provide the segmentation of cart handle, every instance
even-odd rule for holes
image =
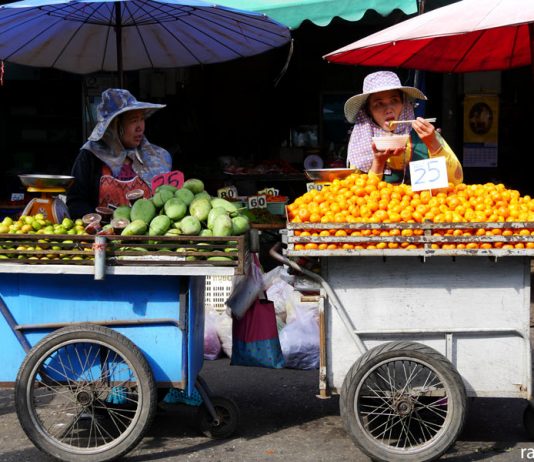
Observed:
[[[326,280],[319,275],[302,267],[295,262],[291,260],[279,253],[281,248],[281,242],[277,242],[269,251],[269,255],[278,261],[292,268],[307,277],[319,283],[324,290],[328,298],[330,303],[336,310],[350,335],[362,354],[368,350],[359,336],[356,333],[356,329],[342,304],[332,288]]]

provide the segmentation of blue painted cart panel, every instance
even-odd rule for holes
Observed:
[[[111,275],[102,281],[95,281],[91,275],[68,275],[26,274],[19,273],[0,275],[0,295],[18,325],[59,323],[114,321],[136,321],[140,323],[133,326],[116,327],[115,330],[129,338],[144,354],[151,366],[157,382],[194,383],[203,358],[203,342],[188,342],[188,338],[199,336],[192,331],[199,328],[199,319],[203,320],[203,300],[204,278],[181,276],[125,276]],[[0,316],[0,343],[3,354],[3,366],[0,370],[0,382],[14,382],[19,368],[25,356],[23,348],[6,322]],[[37,331],[28,331],[24,334],[32,347],[50,332],[50,328]],[[170,324],[142,325],[144,321],[164,318],[181,322],[182,329]],[[195,364],[192,368],[187,362]],[[188,322],[187,318],[197,322]]]

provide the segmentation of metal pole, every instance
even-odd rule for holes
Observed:
[[[123,74],[123,67],[122,44],[122,27],[121,6],[121,2],[115,2],[115,10],[116,20],[115,24],[116,42],[117,66],[119,85],[120,89],[124,87]]]
[[[419,83],[421,74],[421,70],[416,70],[414,74],[414,86],[415,88],[419,88]],[[417,1],[418,7],[418,15],[420,15],[424,13],[425,5],[425,0],[419,0]]]

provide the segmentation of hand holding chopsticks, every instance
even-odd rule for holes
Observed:
[[[393,120],[388,122],[388,126],[392,129],[394,125],[399,124],[411,123],[417,121],[414,119],[410,120]],[[435,118],[427,118],[423,120],[425,120],[429,122],[436,122],[437,119]]]

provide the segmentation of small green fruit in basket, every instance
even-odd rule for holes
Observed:
[[[148,226],[143,220],[137,219],[128,224],[121,233],[121,235],[126,236],[138,235],[142,235],[146,233]]]
[[[186,216],[181,220],[180,225],[181,230],[183,234],[190,235],[198,235],[201,230],[201,223],[196,217],[192,216]]]
[[[233,230],[233,235],[239,235],[243,234],[250,229],[250,226],[248,218],[240,215],[235,217],[231,218]]]
[[[175,197],[173,197],[165,202],[164,207],[165,214],[172,220],[180,220],[186,215],[187,211],[187,205],[183,201]]]
[[[185,188],[190,190],[195,194],[197,194],[203,191],[204,191],[204,184],[202,180],[194,178],[192,178],[187,180],[183,183],[182,188]]]
[[[186,188],[182,188],[182,189],[177,190],[174,195],[181,200],[188,206],[190,205],[193,200],[195,195],[191,190]]]
[[[214,236],[219,236],[223,237],[232,235],[233,228],[232,224],[232,220],[227,214],[223,214],[215,217],[213,224],[213,228],[212,230]]]
[[[207,225],[208,229],[212,230],[214,225],[215,220],[216,216],[228,214],[225,208],[220,206],[213,206],[213,200],[212,202],[212,207],[213,207],[209,212],[207,220]]]

